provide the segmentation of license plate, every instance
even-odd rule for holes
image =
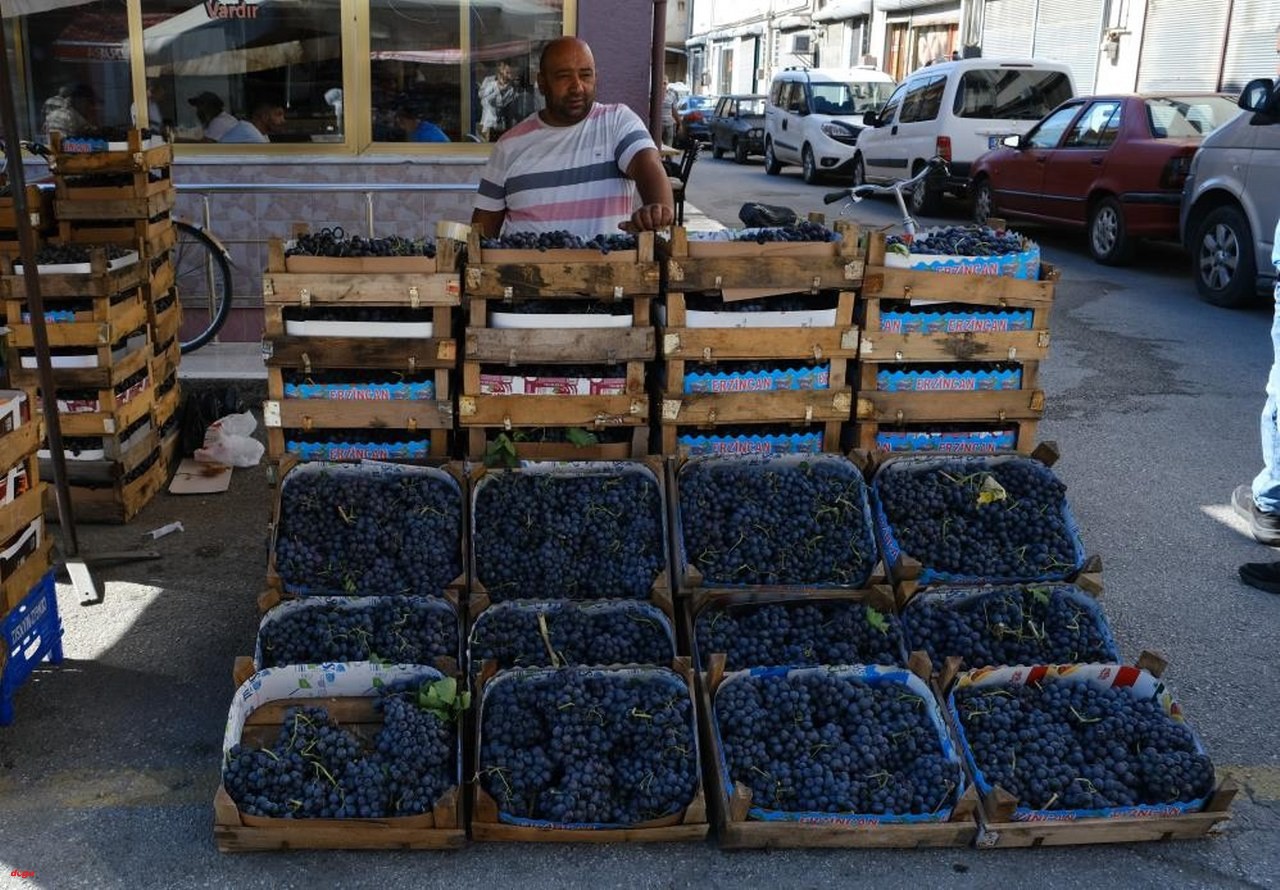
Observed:
[[[1004,136],[993,135],[988,137],[988,148],[991,150],[1001,147]]]

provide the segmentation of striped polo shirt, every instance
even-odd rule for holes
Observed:
[[[474,207],[481,210],[507,211],[503,231],[542,232],[565,230],[586,238],[618,232],[618,224],[629,218],[640,203],[635,185],[624,173],[639,151],[656,147],[639,116],[625,105],[595,103],[585,119],[569,127],[547,126],[535,112],[499,138],[481,179]]]

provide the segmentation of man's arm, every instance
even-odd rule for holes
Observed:
[[[482,237],[495,238],[499,236],[506,214],[506,210],[498,211],[473,209],[471,222],[472,226],[479,229]]]
[[[653,230],[672,225],[675,220],[674,201],[669,177],[661,165],[659,153],[655,148],[645,148],[637,153],[628,166],[626,175],[635,182],[643,205],[633,213],[630,221],[635,228],[642,231]]]

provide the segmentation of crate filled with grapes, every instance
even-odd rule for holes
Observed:
[[[277,602],[260,619],[253,657],[237,658],[234,672],[237,685],[264,668],[285,667],[289,665],[364,662],[429,665],[452,677],[459,674],[462,661],[461,625],[456,591],[446,591],[444,596],[314,596]]]
[[[706,676],[758,667],[790,666],[795,667],[855,664],[904,665],[908,662],[903,629],[890,591],[882,587],[862,591],[806,590],[697,590],[688,601],[689,632],[694,666]]]
[[[1099,664],[1016,666],[974,670],[958,674],[947,700],[968,769],[981,796],[979,846],[989,847],[1108,843],[1200,837],[1227,820],[1235,786],[1228,780],[1217,780],[1212,762],[1168,688],[1159,677],[1135,665]]]
[[[716,455],[692,457],[675,464],[675,558],[681,595],[702,588],[864,589],[882,576],[863,472],[846,458],[832,454],[758,456]]]
[[[442,596],[447,590],[462,591],[466,586],[463,488],[459,468],[450,465],[444,468],[404,466],[375,462],[346,463],[285,461],[274,512],[266,592],[260,603],[265,610],[281,598],[318,595],[390,596]]]
[[[509,233],[496,238],[483,237],[478,229],[471,229],[466,252],[465,291],[468,298],[505,301],[548,298],[618,299],[659,295],[661,268],[655,254],[655,238],[653,232],[642,232],[635,235],[617,232],[600,234],[587,238],[564,231]]]
[[[55,215],[60,224],[76,221],[150,220],[167,217],[176,203],[176,191],[166,166],[143,172],[64,175],[56,177]]]
[[[471,815],[472,837],[482,841],[531,841],[587,843],[701,841],[708,833],[691,678],[687,664],[681,662],[670,667],[558,668],[518,668],[500,672],[480,685],[476,740],[476,774]]]
[[[158,432],[147,432],[139,445],[121,452],[123,460],[110,460],[87,463],[68,461],[76,467],[69,487],[75,520],[88,523],[125,524],[132,520],[168,482],[177,442],[176,428]],[[46,498],[46,514],[52,521],[59,518],[51,492]]]
[[[100,244],[47,243],[37,251],[35,258],[40,277],[41,296],[47,300],[97,298],[111,298],[118,294],[132,291],[142,284],[146,276],[146,266],[139,261],[139,252],[117,244]],[[5,300],[26,300],[26,285],[22,260],[0,264],[0,292]]]
[[[1004,454],[989,456],[917,456],[889,458],[876,470],[871,483],[871,500],[881,552],[900,601],[904,603],[920,587],[944,584],[1034,583],[1068,580],[1100,590],[1094,559],[1086,557],[1078,526],[1067,501],[1065,484],[1042,462],[1022,455]]]
[[[470,479],[471,595],[484,594],[491,603],[531,599],[593,600],[606,599],[662,600],[670,597],[671,586],[667,566],[667,514],[663,467],[652,461],[620,462],[603,461],[571,463],[532,462],[510,469],[477,468]]]
[[[140,287],[134,287],[109,296],[92,296],[68,298],[53,298],[45,303],[44,315],[49,347],[94,347],[112,343],[148,323],[147,305]],[[5,300],[4,309],[11,344],[24,349],[34,348],[30,307],[25,298]]]
[[[486,594],[473,595],[470,604],[471,617],[468,647],[469,672],[473,676],[489,676],[501,670],[526,667],[642,665],[670,665],[676,656],[676,639],[669,600],[657,603],[625,599],[576,600],[550,599],[512,600],[490,605]]]
[[[173,147],[159,132],[144,128],[106,128],[91,136],[67,136],[60,133],[51,133],[49,147],[51,154],[49,164],[54,173],[61,176],[126,172],[131,173],[170,167],[173,157]]]
[[[716,292],[729,301],[805,290],[814,291],[825,289],[848,290],[860,286],[865,268],[865,248],[858,226],[841,221],[832,229],[818,222],[804,221],[787,226],[731,229],[713,233],[690,232],[682,227],[674,227],[669,244],[662,245],[668,271],[668,292]]]
[[[230,709],[222,750],[221,783],[214,799],[214,840],[222,852],[286,849],[430,849],[460,847],[467,841],[461,806],[461,718],[471,699],[455,680],[428,666],[357,663],[269,668],[254,674],[238,688]]]
[[[32,229],[37,233],[48,233],[55,223],[53,212],[53,189],[49,187],[50,179],[44,179],[26,183],[25,191],[26,210],[30,220]],[[7,176],[0,172],[0,234],[0,240],[17,240],[18,219],[17,212],[17,203]]]
[[[1115,662],[1120,656],[1100,603],[1082,588],[1066,583],[1046,583],[928,588],[912,598],[902,610],[900,617],[908,649],[923,651],[935,667],[950,663],[959,669],[1018,664]]]
[[[710,741],[708,793],[724,848],[812,847],[929,847],[969,845],[976,835],[975,800],[939,703],[924,681],[906,669],[873,665],[839,665],[801,668],[759,667],[712,676],[701,688],[704,737]]]

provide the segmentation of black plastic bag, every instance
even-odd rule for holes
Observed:
[[[798,223],[798,217],[794,211],[786,207],[755,202],[748,202],[741,206],[738,216],[746,227],[776,227],[792,225]]]

